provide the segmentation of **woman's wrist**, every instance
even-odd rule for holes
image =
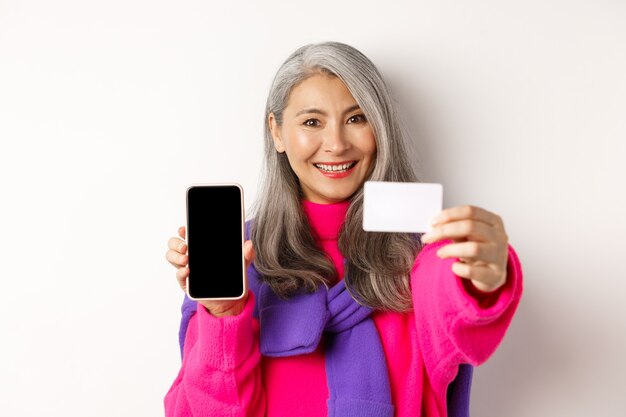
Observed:
[[[242,313],[245,308],[248,298],[248,293],[244,298],[240,300],[226,309],[225,310],[217,309],[209,309],[206,305],[202,304],[208,313],[217,318],[232,316],[236,316]]]

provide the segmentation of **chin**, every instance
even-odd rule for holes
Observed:
[[[336,201],[337,202],[346,200],[352,197],[352,195],[358,190],[354,190],[354,191],[343,192],[339,193],[326,194],[324,195],[327,199]]]

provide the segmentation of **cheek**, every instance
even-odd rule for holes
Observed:
[[[288,142],[287,140],[285,143],[285,148],[291,159],[295,161],[303,161],[313,156],[316,152],[318,148],[316,139],[305,133],[296,133],[290,135]]]
[[[370,159],[374,159],[376,152],[377,147],[376,146],[376,142],[375,137],[372,132],[363,138],[362,146],[361,148],[364,154],[365,155],[369,157]]]

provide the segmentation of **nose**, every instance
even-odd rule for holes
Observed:
[[[323,145],[324,151],[330,153],[340,154],[344,152],[349,149],[351,145],[344,131],[342,126],[339,124],[334,126],[329,125],[325,133]]]

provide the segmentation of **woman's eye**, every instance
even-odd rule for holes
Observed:
[[[365,116],[362,114],[357,114],[359,115],[355,115],[350,118],[349,121],[355,119],[355,118],[357,119],[356,122],[366,121],[365,120]]]
[[[316,122],[317,123],[319,123],[319,120],[315,119],[307,119],[303,124],[306,126],[313,127],[317,126]],[[314,123],[309,123],[309,122],[313,122]]]

